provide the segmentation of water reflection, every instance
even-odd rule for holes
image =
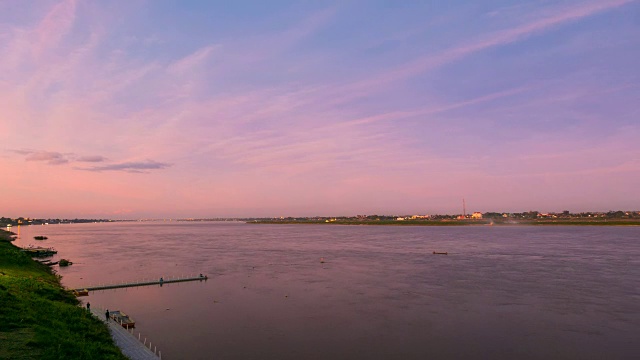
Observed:
[[[72,224],[38,228],[38,233],[49,237],[45,245],[57,248],[58,256],[73,260],[74,265],[59,270],[67,287],[204,273],[211,278],[208,282],[176,283],[91,293],[91,305],[124,311],[136,320],[137,328],[156,342],[166,358],[218,359],[337,359],[512,358],[527,359],[556,358],[631,358],[640,352],[634,333],[640,326],[640,295],[637,284],[640,277],[639,228],[521,227],[434,228],[418,227],[279,226],[218,223],[169,223]],[[27,246],[32,240],[32,227],[26,227],[19,243]],[[447,256],[431,254],[436,250],[449,252]]]

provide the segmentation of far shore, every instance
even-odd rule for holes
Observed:
[[[272,220],[262,220],[248,221],[247,224],[266,224],[327,225],[361,225],[384,226],[524,226],[522,225],[531,226],[640,226],[640,220],[623,220],[601,219],[573,219],[551,220],[553,219],[529,220],[525,219],[519,220],[486,219],[472,220],[468,219],[462,220],[405,220],[401,221],[393,220],[336,220],[332,221],[320,220],[305,220],[276,219]]]

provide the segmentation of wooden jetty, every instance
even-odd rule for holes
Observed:
[[[191,277],[177,278],[171,278],[165,279],[161,277],[157,280],[145,280],[141,281],[116,284],[109,284],[93,286],[89,286],[72,289],[73,292],[78,292],[78,293],[91,291],[104,290],[114,289],[121,288],[134,287],[156,285],[161,285],[171,283],[185,282],[192,281],[205,281],[209,278],[205,275],[200,274],[200,275]]]

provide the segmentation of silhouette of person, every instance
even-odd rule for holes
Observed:
[[[109,319],[109,310],[107,309],[105,313],[105,316],[107,322]]]
[[[89,312],[90,310],[90,304],[91,303],[87,302],[86,307]]]

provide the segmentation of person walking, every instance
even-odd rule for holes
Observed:
[[[87,302],[86,307],[89,312],[90,310],[90,302]]]
[[[108,308],[105,313],[105,317],[107,322],[109,319],[109,314],[110,316]]]

